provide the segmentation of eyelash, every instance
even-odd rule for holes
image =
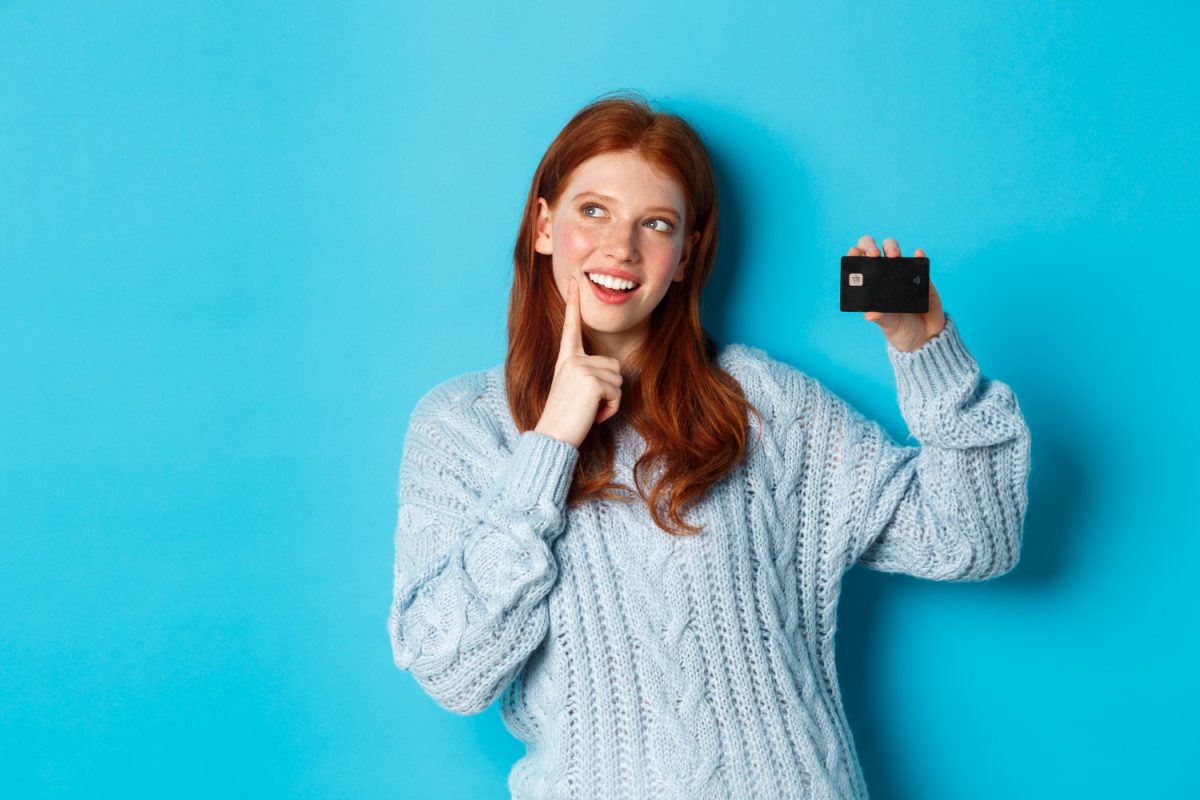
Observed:
[[[673,233],[674,227],[670,220],[659,217],[651,220],[664,223],[667,227],[665,230],[661,229],[658,229],[659,232],[666,233]],[[587,218],[591,216],[585,212],[587,208],[604,208],[597,203],[585,203],[580,206],[580,213]]]

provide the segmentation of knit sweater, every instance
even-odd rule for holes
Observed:
[[[1010,386],[981,376],[950,315],[943,330],[916,351],[902,352],[887,344],[902,414],[919,446],[903,446],[808,374],[745,344],[726,344],[718,353],[718,365],[734,377],[763,418],[759,444],[683,518],[707,527],[700,535],[674,536],[655,526],[643,502],[593,501],[573,510],[565,502],[580,452],[573,445],[536,431],[518,432],[507,408],[503,365],[449,379],[424,394],[411,414],[400,464],[393,600],[387,622],[395,659],[441,707],[462,714],[480,713],[499,697],[503,723],[527,748],[507,779],[516,798],[866,799],[867,789],[839,694],[833,641],[842,575],[853,565],[941,581],[977,581],[1005,574],[1018,563],[1030,462],[1030,434]],[[602,424],[615,425],[617,479],[633,488],[632,467],[646,443],[621,414]],[[761,427],[749,414],[753,442]]]

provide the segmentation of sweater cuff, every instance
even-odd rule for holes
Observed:
[[[503,495],[515,508],[531,510],[541,508],[549,512],[559,512],[564,505],[580,453],[578,449],[569,443],[531,429],[521,433],[507,464]]]
[[[911,421],[910,412],[918,412],[932,405],[955,404],[973,393],[979,378],[979,365],[963,343],[956,322],[950,314],[945,313],[945,328],[915,351],[907,352],[899,350],[887,341],[887,351],[894,370],[901,409]]]

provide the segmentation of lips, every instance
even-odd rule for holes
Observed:
[[[591,280],[585,278],[592,290],[594,296],[602,302],[609,304],[616,305],[626,302],[640,290],[640,285],[629,291],[625,291],[611,290],[598,284]]]

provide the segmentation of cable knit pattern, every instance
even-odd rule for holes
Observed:
[[[843,576],[852,565],[944,581],[985,580],[1011,571],[1019,557],[1030,464],[1030,435],[1011,388],[984,377],[964,345],[953,317],[944,330],[914,353],[886,348],[895,374],[900,409],[918,445],[904,447],[813,378],[747,344],[727,344],[717,358],[763,416],[759,445],[685,517],[707,528],[696,536],[673,537],[654,526],[642,502],[597,501],[569,510],[564,503],[580,453],[571,445],[535,431],[517,432],[506,406],[503,365],[449,379],[422,396],[410,418],[400,472],[393,601],[387,622],[395,659],[439,705],[461,714],[479,713],[499,697],[503,722],[528,748],[508,776],[513,798],[641,798],[866,799],[868,793],[842,705],[834,659],[837,604]],[[632,488],[632,466],[646,445],[621,415],[609,421],[617,438],[617,479]]]

